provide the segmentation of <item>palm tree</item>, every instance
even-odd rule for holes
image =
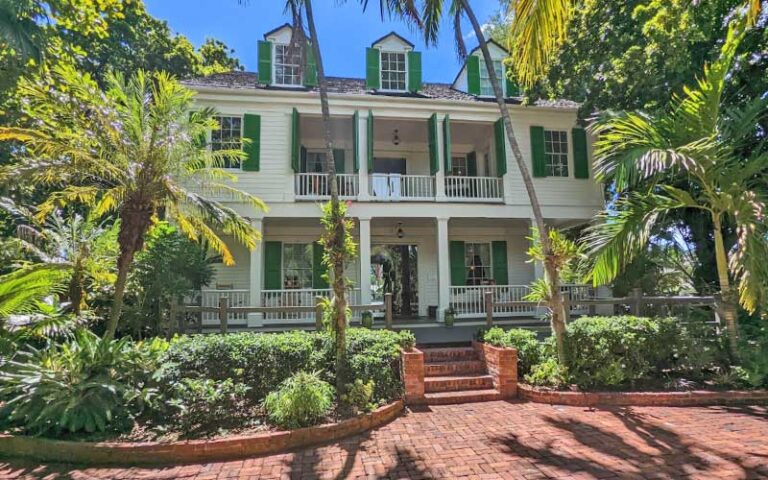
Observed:
[[[529,169],[522,155],[511,121],[511,117],[504,96],[500,81],[493,67],[493,62],[483,30],[468,0],[423,0],[422,11],[417,23],[423,33],[426,44],[436,44],[441,21],[446,10],[451,19],[455,35],[455,45],[458,56],[462,61],[468,55],[461,28],[461,23],[463,16],[469,20],[479,44],[494,93],[503,121],[507,138],[527,192],[540,242],[549,292],[551,314],[551,325],[557,341],[558,355],[561,362],[565,364],[564,351],[565,329],[563,303],[557,267],[557,260],[553,252],[547,228]],[[403,12],[412,12],[413,0],[381,0],[382,12],[387,11],[391,14],[403,16]],[[365,7],[367,0],[361,0]]]
[[[210,151],[201,141],[210,129],[219,128],[212,109],[192,111],[194,94],[166,73],[147,74],[140,71],[127,80],[121,75],[109,75],[106,91],[101,91],[93,79],[69,66],[56,66],[51,79],[21,82],[19,91],[24,112],[33,122],[31,128],[0,128],[0,140],[11,139],[25,143],[17,152],[18,162],[0,169],[0,179],[42,188],[49,192],[35,210],[39,220],[69,205],[85,205],[96,217],[112,213],[119,219],[117,273],[113,303],[106,327],[105,338],[114,338],[122,309],[128,273],[136,253],[142,249],[145,235],[157,215],[164,215],[192,239],[204,238],[228,265],[234,263],[231,252],[216,230],[230,235],[249,248],[254,248],[260,234],[246,219],[231,208],[204,195],[229,195],[258,209],[267,208],[260,200],[233,187],[235,177],[221,168],[230,159],[245,158],[242,150]]]
[[[734,354],[738,335],[735,304],[737,295],[742,307],[751,312],[765,302],[768,279],[768,230],[764,214],[765,204],[760,195],[760,183],[768,171],[768,150],[765,146],[745,152],[744,147],[758,135],[757,126],[768,114],[768,98],[759,98],[739,107],[723,108],[722,95],[735,53],[749,25],[748,16],[742,11],[732,20],[718,59],[705,68],[703,77],[682,95],[675,97],[665,114],[654,116],[641,112],[607,114],[597,120],[591,130],[600,137],[596,143],[596,176],[614,185],[617,197],[609,209],[600,214],[586,237],[593,262],[590,275],[595,285],[610,282],[647,244],[653,228],[664,216],[677,209],[697,210],[711,216],[719,285],[726,308],[724,312],[731,348]],[[729,250],[725,246],[722,226],[726,223],[735,227],[737,243]],[[681,178],[685,180],[687,188],[679,188]],[[731,278],[737,283],[737,292],[731,286]]]
[[[42,60],[43,52],[41,44],[42,30],[35,20],[36,15],[44,11],[42,6],[31,0],[0,0],[0,46],[4,43],[19,53],[23,59],[32,59],[39,64]]]

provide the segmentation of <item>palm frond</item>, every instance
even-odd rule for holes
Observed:
[[[18,270],[0,277],[0,317],[6,317],[12,314],[35,312],[38,302],[49,296],[62,291],[67,274],[68,267],[64,265],[48,264],[40,264]]]

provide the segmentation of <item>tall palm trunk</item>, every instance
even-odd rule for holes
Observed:
[[[321,107],[324,141],[326,149],[328,181],[330,185],[330,198],[332,214],[331,230],[330,234],[333,240],[332,250],[340,251],[344,249],[345,220],[340,208],[333,150],[333,143],[330,110],[328,98],[327,86],[319,41],[313,15],[312,0],[305,0],[305,9],[312,47],[316,62],[317,78]],[[347,357],[346,352],[346,291],[343,255],[333,254],[332,275],[333,304],[332,321],[335,337],[336,369],[336,389],[339,396],[344,392],[346,384]]]
[[[510,116],[503,93],[500,81],[494,69],[490,52],[481,27],[470,5],[468,0],[462,0],[465,12],[472,26],[479,43],[494,92],[496,100],[502,116],[506,134],[528,195],[531,204],[533,216],[537,227],[545,257],[544,266],[546,278],[550,291],[550,307],[552,311],[551,326],[556,338],[559,359],[562,364],[566,363],[564,344],[565,331],[564,314],[564,305],[559,283],[559,276],[554,259],[546,225],[529,170],[525,162],[516,139]]]
[[[730,284],[727,255],[723,236],[721,219],[719,214],[713,213],[712,215],[714,230],[715,252],[716,263],[718,278],[723,304],[722,310],[728,333],[729,346],[731,355],[735,356],[737,354],[738,338],[738,331],[736,301]]]

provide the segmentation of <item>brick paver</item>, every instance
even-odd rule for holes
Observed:
[[[0,463],[0,479],[35,478],[58,479],[135,479],[179,478],[201,480],[237,478],[263,479],[364,478],[421,479],[429,478],[500,479],[539,479],[548,478],[589,479],[768,478],[768,410],[764,407],[745,407],[675,408],[653,407],[595,410],[578,407],[562,407],[539,404],[497,401],[485,403],[427,407],[410,413],[377,430],[332,444],[285,454],[231,462],[161,468],[102,469],[56,465],[36,465],[25,462]]]

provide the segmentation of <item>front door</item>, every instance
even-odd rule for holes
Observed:
[[[417,270],[418,256],[417,245],[373,245],[371,260],[371,281],[374,301],[383,301],[385,293],[393,293],[393,315],[402,318],[410,318],[418,315],[418,277]]]

